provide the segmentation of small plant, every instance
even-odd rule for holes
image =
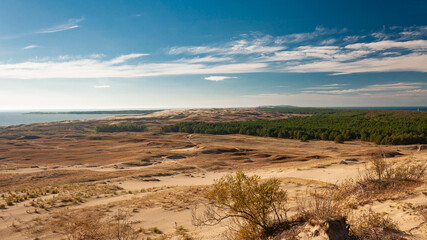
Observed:
[[[6,208],[5,204],[0,204],[0,209],[6,209]]]
[[[389,218],[383,215],[384,214],[376,213],[370,209],[360,212],[362,213],[351,215],[349,217],[348,222],[350,226],[350,233],[355,236],[361,239],[371,240],[378,239],[397,239],[392,237],[398,232],[397,225]]]
[[[179,232],[185,231],[185,229],[181,224],[180,226],[176,226],[176,231]]]
[[[148,229],[154,233],[158,234],[162,234],[163,232],[159,229],[157,227],[153,227],[153,228]]]
[[[331,219],[340,219],[345,215],[346,197],[345,195],[341,195],[337,188],[327,188],[329,189],[313,190],[308,189],[304,196],[297,198],[297,205],[298,217],[306,221],[310,220]]]
[[[391,192],[399,190],[399,191],[408,186],[413,186],[422,182],[427,170],[427,164],[422,162],[418,162],[413,159],[399,163],[392,163],[387,160],[384,152],[373,154],[369,160],[372,165],[365,173],[358,182],[365,193],[375,193],[373,194]]]

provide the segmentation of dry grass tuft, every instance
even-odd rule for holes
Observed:
[[[368,240],[377,240],[382,239],[386,240],[390,239],[399,239],[400,231],[397,230],[398,228],[396,224],[388,217],[383,214],[377,213],[370,209],[364,211],[358,212],[354,212],[349,215],[347,222],[350,226],[350,233],[359,239]]]
[[[30,199],[30,205],[33,207],[47,210],[54,207],[61,207],[84,202],[84,200],[95,196],[98,197],[113,196],[118,194],[118,192],[121,188],[115,185],[99,184],[91,184],[82,183],[78,184],[66,184],[54,186],[32,187],[19,188],[12,191],[10,190],[2,193],[1,197],[8,206],[12,206],[16,203],[23,202]]]
[[[140,230],[136,230],[133,228],[129,219],[131,215],[129,211],[123,209],[119,209],[111,215],[107,215],[106,212],[100,211],[63,211],[58,213],[53,216],[53,219],[50,223],[52,232],[61,234],[70,240],[76,240],[91,239],[95,240],[102,239],[132,240],[137,239],[141,232]]]

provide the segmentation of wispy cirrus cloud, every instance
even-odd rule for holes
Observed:
[[[27,46],[22,48],[22,50],[26,50],[31,49],[38,48],[41,46],[35,45],[29,45]]]
[[[147,56],[151,54],[133,53],[132,53],[130,54],[122,55],[113,59],[108,62],[110,64],[120,64],[125,62],[129,60],[139,58],[143,56]]]
[[[264,63],[227,63],[215,64],[178,62],[174,61],[170,62],[148,63],[138,63],[130,64],[125,61],[147,55],[140,53],[131,53],[133,54],[124,55],[108,60],[102,60],[98,58],[72,58],[68,57],[57,60],[53,60],[49,59],[41,61],[34,60],[25,62],[0,64],[0,78],[31,79],[69,78],[129,78],[155,76],[170,75],[214,74],[227,74],[259,72],[265,72],[264,68],[268,65]]]
[[[298,43],[310,40],[321,37],[322,36],[327,36],[338,33],[339,32],[344,32],[347,30],[345,29],[335,29],[337,28],[331,29],[320,26],[317,26],[313,32],[303,33],[299,33],[291,34],[283,36],[280,36],[275,39],[275,43],[277,44],[290,43]]]
[[[349,84],[324,84],[326,85],[322,85],[313,87],[304,88],[307,89],[313,89],[317,90],[324,89],[335,89],[340,88],[344,86],[346,86]]]
[[[427,65],[423,63],[427,54],[427,35],[426,27],[421,26],[417,27],[384,29],[380,32],[374,32],[370,36],[364,35],[345,35],[347,29],[329,29],[321,27],[317,27],[314,32],[293,34],[275,37],[258,33],[242,35],[242,39],[232,41],[221,45],[177,47],[172,47],[168,53],[172,55],[179,55],[196,56],[196,58],[213,58],[230,57],[235,61],[267,63],[268,67],[263,69],[272,72],[328,72],[332,74],[347,74],[365,72],[415,71],[427,72]],[[413,36],[405,39],[401,36]],[[378,37],[381,32],[384,37]]]
[[[225,62],[233,60],[233,58],[229,57],[221,57],[207,56],[205,57],[201,57],[187,58],[183,58],[176,60],[176,62],[187,63],[212,63]]]
[[[169,54],[174,55],[186,54],[189,55],[198,55],[203,54],[222,55],[226,56],[233,55],[243,55],[260,54],[264,54],[273,53],[285,49],[286,47],[278,44],[274,44],[275,38],[269,35],[261,36],[257,32],[252,34],[243,36],[243,39],[235,40],[219,46],[190,46],[172,47],[168,52]]]
[[[337,94],[302,93],[284,94],[272,93],[274,94],[265,94],[245,95],[240,97],[245,104],[254,106],[265,105],[277,105],[277,103],[284,103],[292,105],[316,107],[314,106],[328,106],[332,107],[347,106],[415,106],[419,105],[419,102],[425,101],[425,95],[427,91],[424,89],[417,92],[405,91],[390,93],[383,93],[379,92],[363,94],[363,98],[359,95]],[[396,99],[399,99],[399,103],[396,105]]]
[[[365,93],[376,92],[406,92],[410,91],[413,93],[419,93],[422,89],[427,83],[415,82],[397,82],[399,83],[383,84],[379,84],[369,85],[365,87],[361,88],[354,88],[335,90],[319,90],[322,89],[329,89],[327,88],[305,88],[308,89],[317,89],[310,91],[302,91],[306,93],[327,94],[337,94],[360,93]]]
[[[354,31],[350,36],[345,29],[329,29],[321,27],[316,28],[313,32],[292,34],[281,36],[274,36],[257,33],[243,34],[228,42],[199,46],[176,46],[168,49],[163,61],[131,61],[150,54],[144,53],[131,53],[108,59],[101,53],[87,57],[82,57],[65,55],[56,59],[37,58],[23,62],[9,63],[0,63],[0,78],[20,78],[24,79],[39,78],[97,78],[101,77],[124,78],[170,75],[186,75],[197,74],[217,76],[225,76],[229,74],[269,72],[281,73],[288,72],[306,73],[323,72],[334,75],[358,73],[408,71],[427,72],[427,28],[423,26],[404,28],[395,27],[381,29],[381,33],[387,36],[383,38],[375,37],[371,34],[355,35]],[[72,27],[84,19],[76,19],[64,25],[51,28],[48,32]],[[324,86],[324,89],[331,89],[338,86]]]
[[[105,88],[109,88],[112,86],[108,85],[95,85],[94,88],[102,89]]]
[[[69,30],[80,27],[77,25],[85,19],[82,17],[81,18],[75,19],[70,19],[65,23],[57,25],[47,28],[41,30],[36,32],[37,33],[42,34],[59,32]]]
[[[358,59],[352,61],[324,60],[312,61],[308,63],[302,63],[285,66],[282,72],[298,72],[302,73],[315,72],[328,72],[334,75],[355,73],[378,72],[387,72],[410,71],[427,72],[427,66],[425,63],[427,60],[427,54],[423,53],[411,53],[401,56],[377,57]]]
[[[223,80],[236,78],[238,77],[222,76],[211,76],[203,78],[206,80],[218,82],[219,81],[223,81]]]
[[[426,100],[427,92],[426,88],[427,83],[419,82],[393,82],[395,83],[373,84],[357,88],[347,88],[348,84],[333,84],[321,85],[316,87],[304,88],[314,90],[307,90],[297,93],[283,94],[285,93],[266,93],[240,96],[245,102],[257,104],[269,105],[273,105],[279,102],[286,102],[287,104],[303,106],[391,106],[410,106]],[[396,99],[399,99],[399,103],[396,105]]]

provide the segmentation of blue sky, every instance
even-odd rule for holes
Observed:
[[[1,0],[0,7],[0,110],[23,109],[72,109],[234,107],[269,105],[323,106],[427,106],[427,1],[219,1],[109,1]]]

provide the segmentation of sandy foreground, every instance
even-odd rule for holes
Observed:
[[[263,179],[276,178],[281,179],[283,188],[289,192],[291,209],[295,197],[311,188],[340,183],[348,178],[357,179],[369,167],[368,160],[370,154],[377,151],[386,152],[391,162],[414,160],[427,162],[427,152],[416,145],[402,146],[377,146],[371,143],[355,141],[338,144],[328,141],[318,141],[302,142],[294,140],[256,137],[239,135],[212,135],[173,133],[163,134],[158,131],[161,126],[181,121],[203,120],[208,121],[271,119],[289,117],[289,114],[265,113],[250,109],[204,110],[170,110],[143,116],[107,118],[82,121],[69,121],[46,124],[34,124],[0,129],[0,190],[3,194],[53,186],[79,186],[65,192],[90,192],[78,202],[61,200],[62,192],[55,194],[51,192],[7,206],[6,200],[0,200],[0,204],[6,204],[6,209],[0,209],[0,239],[66,239],[66,237],[48,225],[56,213],[81,210],[88,212],[103,209],[112,213],[119,210],[128,210],[133,228],[143,228],[140,238],[158,238],[164,235],[169,239],[181,239],[176,230],[181,225],[193,239],[221,239],[229,224],[225,222],[216,226],[196,227],[192,225],[192,209],[203,194],[203,188],[212,184],[216,179],[240,169],[249,175],[257,174]],[[423,184],[402,197],[369,203],[362,207],[386,214],[398,224],[400,230],[407,234],[407,239],[424,239],[427,235],[427,225],[419,210],[427,208],[427,185]],[[150,131],[142,133],[94,133],[93,127],[99,123],[133,122],[147,125]],[[47,201],[56,197],[60,200],[51,207],[36,207],[30,203],[35,200]],[[107,188],[115,188],[115,194],[107,193]],[[154,228],[159,229],[162,233],[155,233]]]

